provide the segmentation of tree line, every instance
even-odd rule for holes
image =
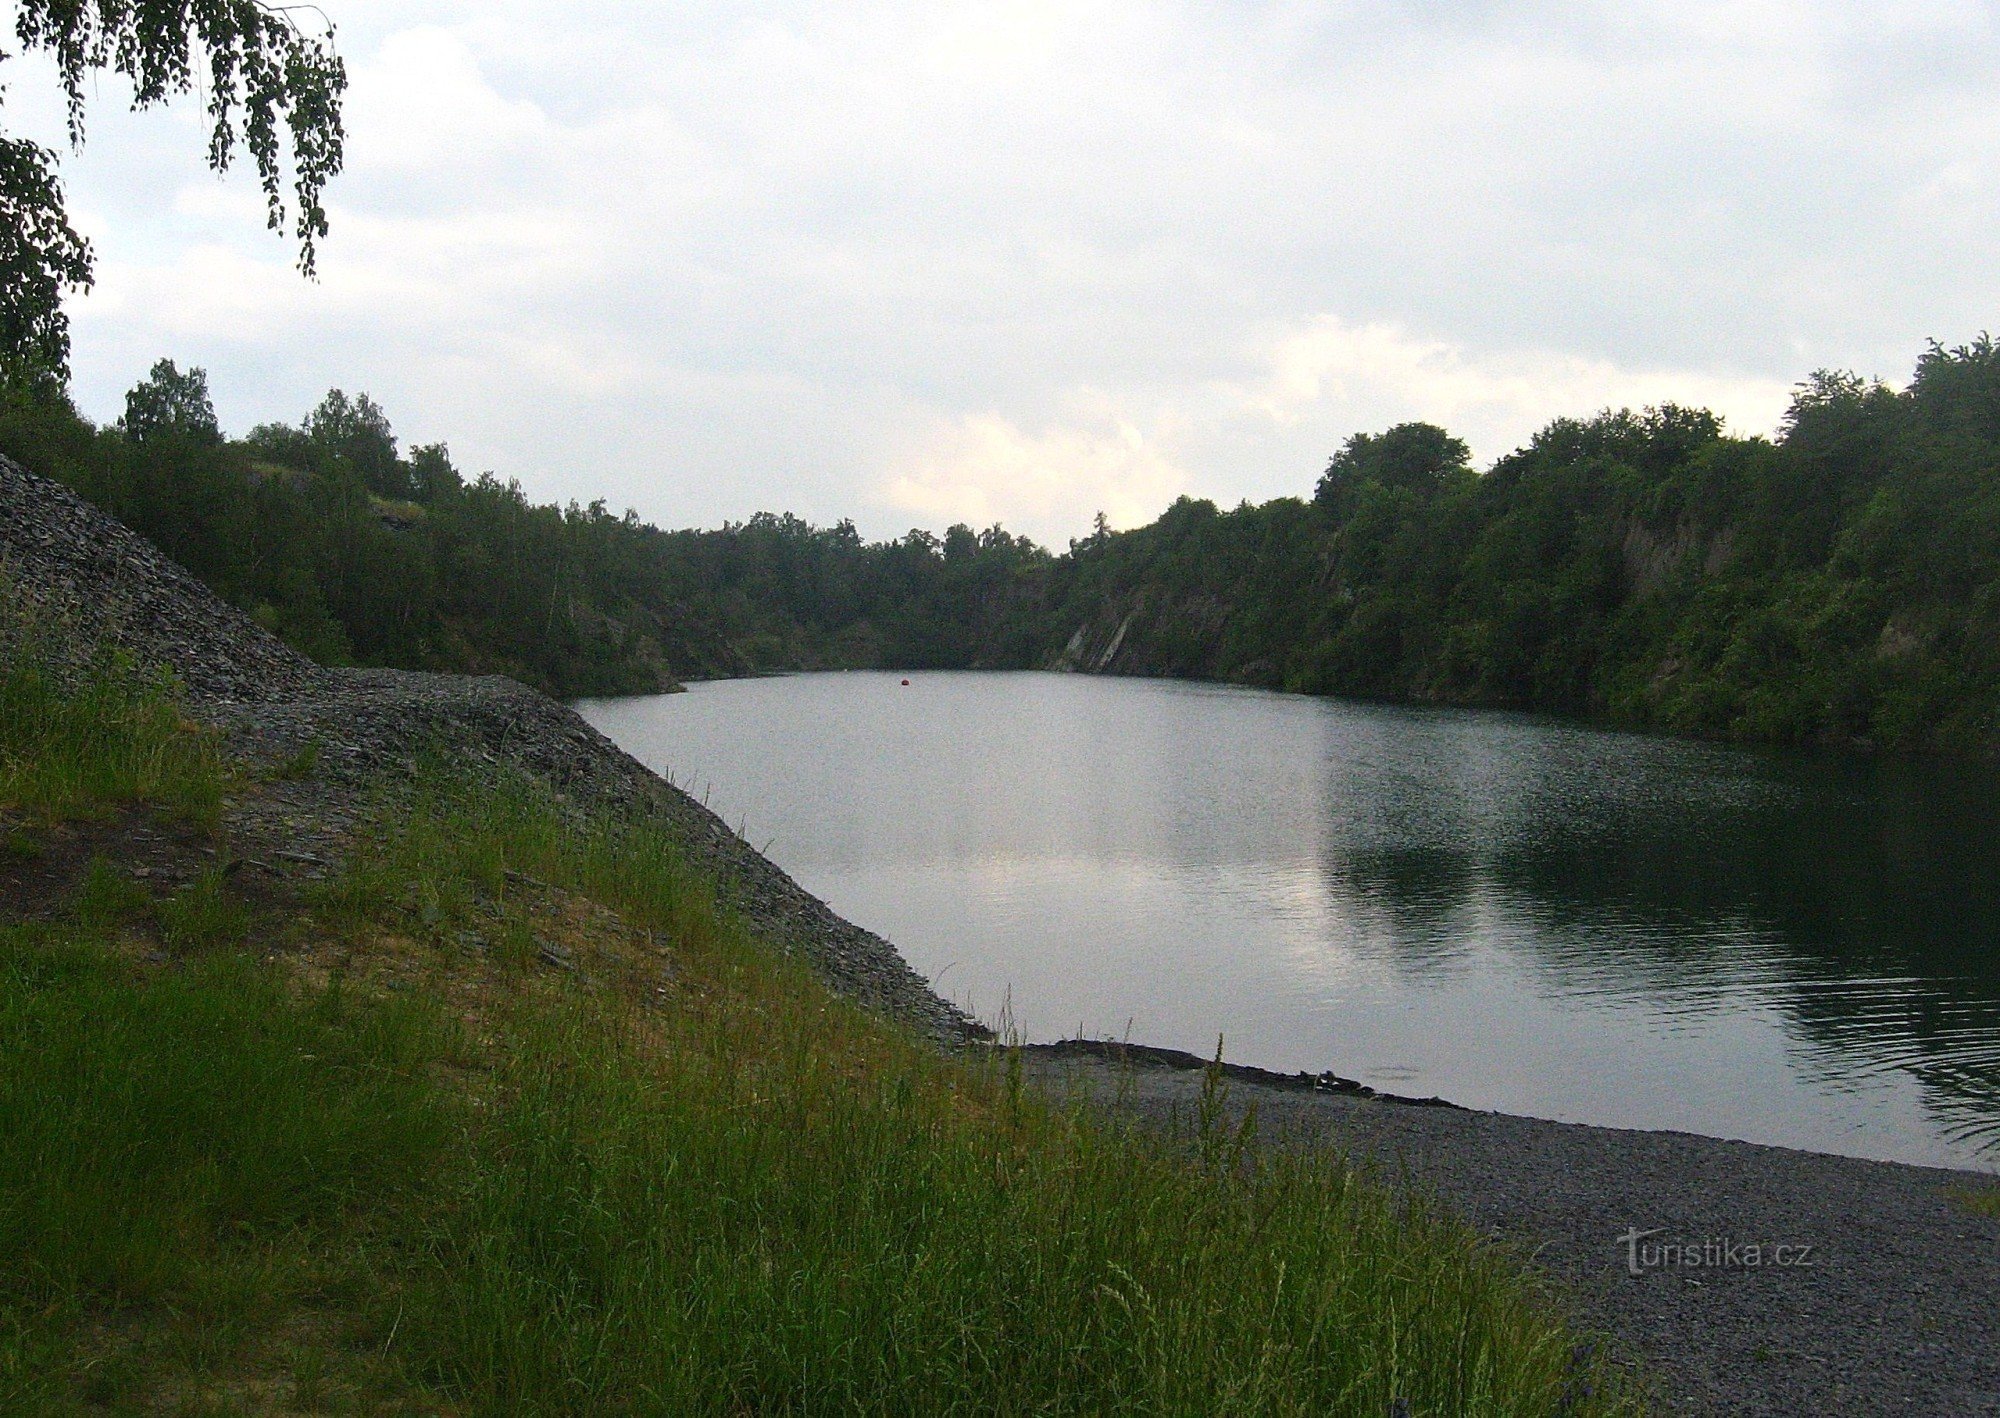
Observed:
[[[1792,743],[1827,742],[1966,752],[2000,749],[2000,350],[1985,336],[1959,348],[1930,347],[1904,390],[1844,373],[1819,372],[1798,388],[1776,439],[1730,436],[1710,412],[1671,406],[1558,419],[1482,474],[1470,469],[1465,444],[1435,426],[1414,423],[1348,440],[1310,496],[1227,510],[1184,497],[1151,526],[1089,543],[1047,569],[1042,643],[1091,669],[1233,680],[1302,692],[1550,710],[1705,736]]]
[[[370,397],[333,390],[297,424],[265,424],[234,440],[219,431],[205,374],[163,360],[127,395],[124,416],[102,428],[82,417],[67,396],[42,388],[0,389],[0,451],[31,470],[63,480],[151,540],[270,631],[322,662],[509,675],[559,696],[650,692],[686,679],[796,669],[878,666],[958,667],[1030,661],[1012,612],[1050,556],[998,527],[865,543],[848,521],[827,529],[768,512],[719,529],[663,531],[603,504],[537,505],[512,481],[462,475],[443,443],[401,449],[387,415]]]
[[[715,530],[663,530],[595,504],[541,505],[489,474],[467,479],[441,444],[401,449],[380,406],[335,389],[297,425],[269,424],[230,440],[217,427],[204,376],[163,361],[130,394],[121,420],[95,428],[60,393],[19,389],[0,399],[0,452],[68,482],[154,541],[278,635],[323,661],[508,674],[560,695],[651,691],[683,678],[817,668],[1069,668],[1224,680],[1311,693],[1550,710],[1705,736],[1972,752],[2000,747],[2000,351],[1986,338],[1927,349],[1906,388],[1825,371],[1800,386],[1776,438],[1731,436],[1708,411],[1671,406],[1558,419],[1482,473],[1448,431],[1418,422],[1348,439],[1308,495],[1232,508],[1183,497],[1150,526],[1118,533],[1102,525],[1058,555],[994,526],[865,542],[848,521],[828,528],[768,512]]]

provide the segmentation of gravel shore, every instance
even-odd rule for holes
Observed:
[[[1488,1232],[1528,1251],[1574,1300],[1582,1322],[1607,1334],[1655,1377],[1665,1411],[1703,1414],[2000,1414],[2000,1216],[1974,1210],[1969,1198],[2000,1199],[2000,1181],[1980,1174],[1859,1160],[1682,1134],[1592,1127],[1371,1097],[1312,1085],[1310,1079],[1229,1069],[1230,1107],[1257,1109],[1260,1137],[1343,1151],[1387,1180],[1434,1196]],[[1154,1127],[1189,1117],[1202,1088],[1202,1061],[1186,1054],[1071,1045],[1024,1049],[1031,1074],[1055,1090],[1077,1089]]]

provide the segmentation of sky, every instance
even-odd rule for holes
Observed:
[[[1060,548],[1103,509],[1115,527],[1142,524],[1183,493],[1223,503],[1305,494],[1345,438],[1415,418],[1445,424],[1487,465],[1557,416],[1670,401],[1713,407],[1737,433],[1771,434],[1797,381],[1825,366],[1902,380],[1929,338],[1956,345],[1992,324],[2000,289],[2000,6],[1968,3],[1247,3],[596,3],[323,0],[350,71],[347,166],[332,188],[318,281],[299,277],[288,242],[267,232],[252,173],[209,174],[196,98],[134,116],[117,80],[95,85],[85,146],[62,157],[73,216],[98,249],[98,285],[73,303],[77,403],[107,421],[157,357],[207,368],[225,429],[300,419],[332,385],[375,396],[406,443],[446,441],[461,469],[515,478],[538,500],[606,500],[665,526],[712,525],[766,509],[855,523],[869,537],[995,521]],[[61,112],[47,63],[30,55],[0,66],[8,130],[61,146]]]

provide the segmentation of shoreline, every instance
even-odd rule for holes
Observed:
[[[2000,1194],[2000,1157],[1991,1170],[1953,1164],[1918,1162],[1722,1136],[1678,1127],[1651,1127],[1561,1119],[1463,1104],[1437,1095],[1419,1096],[1387,1092],[1327,1070],[1316,1074],[1305,1071],[1284,1072],[1225,1060],[1219,1065],[1221,1074],[1229,1082],[1282,1093],[1300,1093],[1407,1107],[1439,1109],[1559,1127],[1583,1128],[1606,1133],[1673,1136],[1799,1155],[1934,1172],[1972,1180],[1972,1185],[1990,1185]],[[1071,1038],[1050,1041],[1003,1044],[989,1042],[988,1047],[1012,1049],[1032,1058],[1097,1060],[1109,1064],[1200,1074],[1218,1066],[1214,1060],[1183,1050],[1110,1039]]]
[[[643,693],[563,696],[559,701],[570,708],[579,703],[654,698],[683,691],[687,686],[821,674],[867,673],[898,676],[930,674],[1046,674],[1191,685],[1381,709],[1482,714],[1516,717],[1576,729],[1763,753],[1843,756],[1873,763],[1897,762],[1964,763],[2000,768],[2000,742],[1971,752],[1883,744],[1867,738],[1796,740],[1683,732],[1628,719],[1541,706],[1491,701],[1384,696],[1353,693],[1317,693],[1243,680],[1089,669],[1048,664],[932,667],[833,666],[829,667],[758,669],[739,674],[699,675],[676,679],[677,689]]]
[[[1927,1412],[2000,1415],[2000,1180],[1983,1173],[1854,1158],[1676,1132],[1631,1130],[1475,1111],[1452,1104],[1318,1086],[1313,1077],[1224,1065],[1226,1116],[1238,1122],[1253,1105],[1264,1145],[1330,1148],[1380,1180],[1454,1211],[1551,1280],[1582,1322],[1654,1375],[1663,1410],[1679,1413]],[[1077,1097],[1143,1129],[1174,1130],[1195,1113],[1207,1063],[1179,1051],[1086,1042],[1021,1048],[1026,1074],[1059,1096]]]

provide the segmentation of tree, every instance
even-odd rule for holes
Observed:
[[[411,495],[419,502],[430,503],[463,491],[464,481],[451,459],[447,445],[440,443],[414,446],[410,451],[407,462]]]
[[[67,222],[52,153],[38,145],[0,135],[0,384],[43,389],[60,384],[67,369],[69,338],[60,300],[65,289],[87,288],[91,280],[91,247]]]
[[[317,408],[307,418],[305,431],[324,453],[356,470],[370,490],[384,497],[408,498],[413,491],[407,469],[398,461],[396,436],[383,409],[364,392],[350,400],[341,389],[330,390]]]
[[[1345,493],[1369,481],[1418,493],[1428,493],[1455,475],[1469,472],[1469,445],[1438,426],[1418,421],[1398,425],[1378,435],[1354,434],[1333,458],[1315,490],[1315,502],[1330,506]]]
[[[317,8],[268,4],[261,0],[17,0],[15,34],[22,47],[53,55],[68,102],[68,132],[73,147],[83,142],[86,77],[108,69],[132,81],[134,108],[155,107],[201,83],[209,122],[208,165],[225,172],[241,150],[256,166],[272,231],[287,226],[285,135],[289,140],[293,232],[299,244],[299,268],[309,276],[314,272],[318,240],[328,229],[321,193],[344,161],[341,104],[347,81],[329,23],[318,34],[304,29],[295,17]],[[43,388],[67,378],[69,339],[61,295],[92,283],[92,250],[69,223],[52,151],[0,133],[0,376],[0,382]]]
[[[196,443],[215,444],[222,441],[208,386],[206,371],[197,367],[182,373],[172,361],[164,358],[154,365],[147,379],[128,392],[121,426],[130,441],[143,445],[163,435],[180,437]]]
[[[959,523],[948,528],[943,540],[942,549],[945,560],[952,563],[968,562],[975,558],[980,548],[978,536],[967,524]]]

